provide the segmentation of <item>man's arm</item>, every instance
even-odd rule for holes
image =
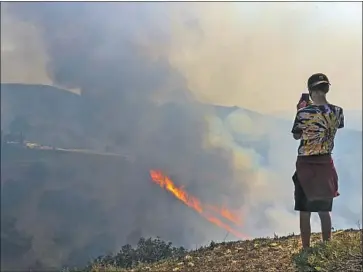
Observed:
[[[344,109],[340,108],[339,116],[339,120],[338,129],[343,128],[344,128],[344,121],[345,123],[343,110]]]
[[[303,121],[302,123],[301,111],[298,111],[295,117],[295,118],[291,132],[293,134],[293,138],[296,140],[300,140],[303,132],[304,126]]]

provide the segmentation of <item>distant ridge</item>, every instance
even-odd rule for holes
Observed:
[[[33,108],[32,104],[33,105],[38,105],[35,107],[39,110],[38,102],[42,102],[53,106],[57,108],[61,106],[61,105],[69,107],[73,105],[81,100],[81,96],[77,94],[73,93],[61,88],[48,85],[36,84],[7,83],[1,83],[1,95],[2,99],[13,105],[18,105],[20,104],[26,108]],[[224,119],[234,112],[241,109],[237,106],[229,107],[230,106],[210,105],[206,105],[213,107],[218,117]],[[242,109],[251,113],[255,113],[249,110]]]
[[[14,83],[1,83],[1,92],[4,91],[4,92],[11,91],[22,91],[26,92],[31,91],[45,92],[52,91],[60,91],[64,92],[68,95],[78,96],[78,94],[76,94],[61,88],[49,85],[39,84],[32,84]]]

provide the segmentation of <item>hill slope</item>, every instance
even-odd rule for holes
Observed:
[[[362,271],[362,258],[361,241],[362,231],[356,230],[341,230],[333,233],[333,240],[328,243],[320,243],[320,234],[316,233],[312,235],[313,247],[308,251],[300,251],[300,243],[299,236],[293,235],[285,237],[265,238],[261,238],[248,241],[240,241],[216,244],[212,242],[209,246],[193,251],[187,253],[183,256],[175,259],[166,259],[156,263],[145,264],[141,264],[131,269],[124,269],[119,267],[108,265],[94,265],[85,270],[97,272],[102,271],[134,272],[143,271],[167,272],[172,271],[192,272],[207,271],[214,272],[241,271],[249,272],[256,271],[330,271]]]
[[[15,117],[24,118],[29,124],[25,139],[41,144],[68,149],[68,151],[6,148],[2,148],[1,178],[2,190],[2,241],[5,234],[8,244],[2,248],[2,264],[7,263],[18,266],[29,267],[36,261],[47,266],[78,265],[85,265],[89,259],[108,251],[112,251],[125,243],[133,243],[142,235],[162,235],[163,239],[172,240],[174,244],[194,247],[195,242],[200,245],[210,240],[208,231],[219,232],[218,228],[210,225],[192,211],[187,209],[173,198],[169,198],[149,181],[148,168],[143,161],[133,164],[119,156],[101,156],[83,152],[69,152],[69,149],[93,148],[104,138],[97,138],[99,128],[89,131],[93,126],[93,118],[88,118],[87,101],[80,96],[48,86],[12,84],[1,84],[1,93],[2,129],[6,129]],[[211,106],[219,119],[216,132],[223,131],[231,134],[235,149],[243,148],[250,158],[260,169],[264,167],[272,169],[281,176],[281,186],[285,188],[285,179],[288,183],[291,176],[296,146],[289,133],[291,122],[236,107],[227,107]],[[342,183],[340,201],[334,212],[338,228],[350,228],[361,216],[361,209],[357,209],[357,203],[361,203],[361,142],[362,132],[347,129],[338,135],[335,157]],[[173,114],[179,114],[172,104],[160,109],[160,115],[173,118]],[[275,200],[265,200],[253,208],[260,213],[265,211]],[[107,152],[101,148],[113,141],[111,137],[100,143],[100,152]],[[111,148],[110,152],[129,155],[124,151],[120,152]],[[76,227],[69,227],[69,222],[77,222]],[[255,229],[266,225],[257,222]],[[280,204],[290,203],[289,200],[282,200]],[[224,237],[224,232],[213,237]],[[137,212],[130,212],[130,207],[135,208]],[[277,140],[285,144],[276,146]],[[269,234],[256,234],[257,238]],[[277,228],[272,229],[281,234]],[[179,212],[184,218],[174,212]],[[38,246],[32,247],[32,242]],[[123,216],[129,220],[122,220]]]

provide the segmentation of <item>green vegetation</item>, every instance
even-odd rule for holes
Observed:
[[[335,239],[328,243],[317,243],[316,246],[307,251],[304,251],[294,256],[294,260],[300,272],[301,271],[362,271],[362,232],[337,231],[339,232],[335,232]]]
[[[207,271],[212,272],[243,271],[249,272],[256,271],[322,271],[326,272],[341,271],[362,271],[362,249],[361,244],[362,230],[341,230],[333,233],[333,240],[328,243],[320,243],[320,234],[316,233],[312,235],[312,249],[301,251],[299,236],[293,235],[285,237],[263,238],[246,241],[241,241],[215,244],[213,241],[209,246],[188,252],[181,248],[177,249],[159,240],[141,239],[137,247],[133,249],[129,246],[124,246],[118,254],[99,258],[83,269],[65,270],[63,271],[102,272],[110,271],[119,272],[136,272],[140,271],[169,272]]]
[[[125,268],[134,268],[142,264],[150,264],[166,259],[177,259],[181,258],[186,255],[187,251],[182,247],[177,248],[172,246],[172,243],[167,243],[163,241],[158,238],[154,239],[148,238],[150,239],[140,238],[137,244],[136,248],[134,248],[129,244],[122,247],[120,251],[116,255],[110,254],[105,256],[101,256],[97,258],[89,265],[83,269],[77,269],[77,268],[70,270],[73,272],[78,272],[93,271],[98,269],[106,268],[107,271],[114,269]]]

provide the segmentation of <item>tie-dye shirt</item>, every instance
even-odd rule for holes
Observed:
[[[328,154],[332,153],[334,146],[334,141],[337,130],[344,127],[344,116],[342,108],[331,104],[325,105],[310,105],[299,110],[296,115],[296,116],[291,133],[302,133],[300,144],[298,150],[298,156],[304,156]]]

